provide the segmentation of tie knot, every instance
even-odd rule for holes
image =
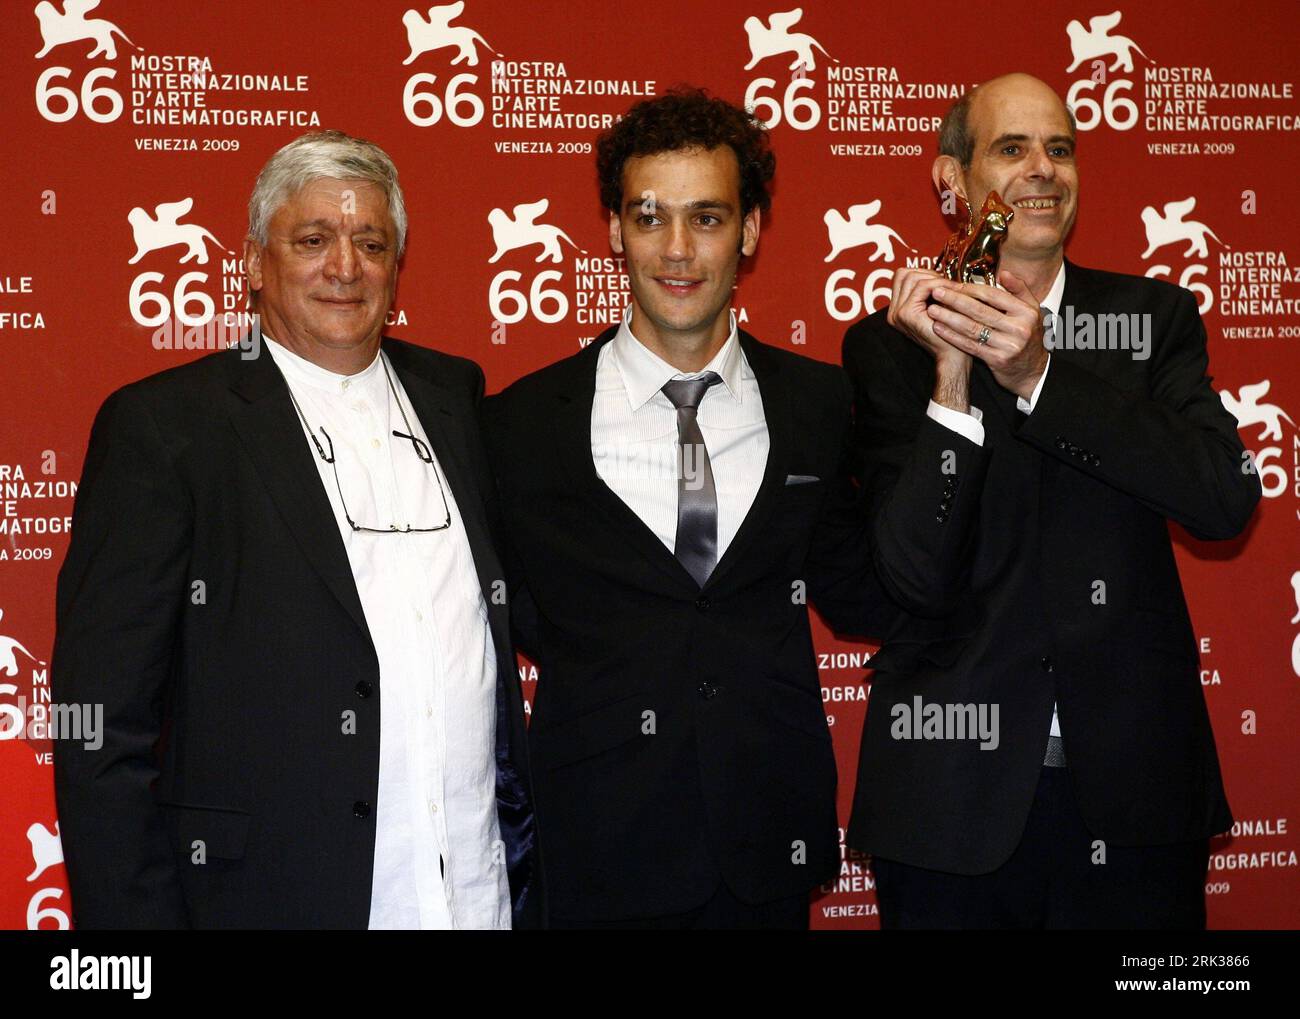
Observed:
[[[685,379],[668,381],[661,389],[676,409],[688,408],[697,410],[704,394],[709,388],[722,381],[717,373],[711,371],[704,373],[699,379]]]

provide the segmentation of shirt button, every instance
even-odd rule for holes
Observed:
[[[372,438],[371,443],[372,447],[376,449],[381,449],[381,443],[378,438]]]
[[[351,379],[346,379],[342,381],[341,386],[343,390],[349,389],[351,384]]]
[[[372,684],[368,681],[362,680],[357,683],[355,687],[356,694],[363,699],[369,698],[372,694],[373,690]]]
[[[423,622],[423,616],[421,611],[417,610],[415,612],[415,618],[419,621]]]
[[[1045,656],[1040,659],[1040,666],[1044,671],[1049,672],[1054,671],[1054,664],[1051,658],[1047,656]]]
[[[433,710],[432,706],[426,706],[426,717],[433,718]]]
[[[437,804],[431,801],[430,800],[429,806],[430,812],[436,814],[438,810]]]
[[[354,815],[358,818],[364,818],[368,817],[371,811],[371,806],[367,801],[354,801],[353,808]]]

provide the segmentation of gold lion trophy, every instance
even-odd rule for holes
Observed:
[[[935,271],[955,282],[984,284],[997,286],[997,275],[1000,247],[1006,237],[1008,226],[1014,216],[1014,210],[1002,200],[996,191],[990,192],[979,212],[978,220],[972,214],[970,206],[962,196],[952,191],[958,203],[960,216],[964,221],[963,225],[949,237],[936,261]]]

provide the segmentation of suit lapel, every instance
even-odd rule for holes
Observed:
[[[596,508],[633,547],[677,585],[696,589],[696,582],[659,538],[637,515],[600,477],[596,470],[591,451],[591,417],[594,398],[599,349],[613,338],[617,328],[610,328],[567,363],[569,374],[560,385],[555,423],[560,461],[571,483],[583,502]]]
[[[1091,271],[1073,264],[1067,260],[1065,264],[1065,286],[1061,304],[1062,311],[1068,305],[1075,312],[1093,310],[1090,304],[1096,281]]]
[[[705,590],[714,587],[746,552],[757,534],[761,533],[783,489],[791,460],[793,441],[793,421],[789,378],[779,367],[767,348],[748,333],[741,331],[739,336],[743,352],[756,378],[763,404],[763,411],[769,438],[769,450],[762,480],[748,512],[739,529],[705,585]]]
[[[235,368],[231,388],[241,399],[229,415],[233,425],[286,524],[308,561],[368,639],[369,632],[337,521],[313,459],[314,455],[290,399],[288,387],[265,347],[257,359],[231,358]]]

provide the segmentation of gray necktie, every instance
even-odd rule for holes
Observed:
[[[669,381],[661,389],[677,409],[678,440],[678,512],[675,546],[675,556],[702,588],[717,563],[717,494],[708,453],[697,419],[698,407],[707,389],[721,381],[719,374],[708,372],[698,379]]]

